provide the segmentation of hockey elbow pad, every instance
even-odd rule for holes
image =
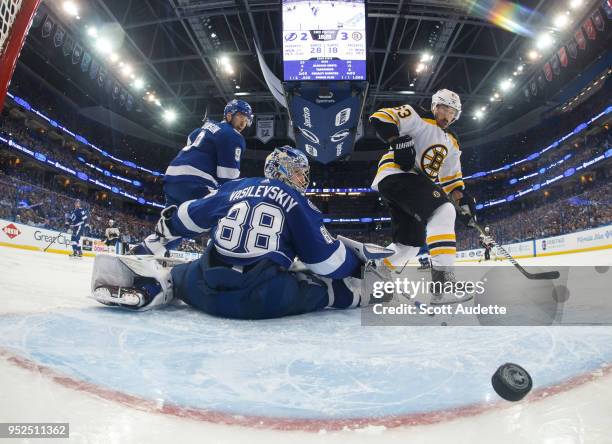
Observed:
[[[394,140],[390,145],[391,150],[394,152],[394,162],[404,171],[409,171],[414,167],[416,156],[414,145],[414,141],[411,136],[406,135]]]
[[[378,137],[386,143],[390,141],[391,139],[399,137],[399,129],[395,123],[387,122],[381,120],[375,117],[370,117],[369,121],[373,126]]]

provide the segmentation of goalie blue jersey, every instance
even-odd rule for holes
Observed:
[[[193,237],[210,230],[212,242],[224,262],[233,265],[248,265],[267,258],[282,267],[289,268],[296,256],[313,272],[323,276],[338,279],[352,275],[359,270],[361,264],[355,253],[331,236],[323,224],[321,212],[301,193],[278,180],[261,178],[248,178],[229,182],[204,198],[187,202],[180,206],[170,222],[172,234],[187,237]]]
[[[195,130],[188,136],[187,144],[171,162],[165,173],[164,181],[168,184],[182,183],[186,182],[199,183],[205,188],[215,189],[224,182],[238,178],[240,174],[240,159],[245,147],[245,138],[227,122],[217,122],[207,121],[202,127]]]

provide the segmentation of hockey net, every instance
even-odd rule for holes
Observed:
[[[16,65],[17,60],[35,12],[41,0],[0,0],[0,111],[3,105],[8,86]]]

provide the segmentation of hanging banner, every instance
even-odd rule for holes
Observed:
[[[578,50],[577,45],[574,39],[572,38],[567,44],[568,53],[572,59],[576,59]]]
[[[74,64],[78,64],[80,60],[83,53],[83,48],[80,44],[75,44],[74,49],[72,55],[72,63]]]
[[[540,93],[544,93],[544,91],[546,87],[546,82],[545,78],[543,74],[538,74],[537,79],[538,87],[538,91],[539,89]]]
[[[596,10],[592,15],[591,18],[594,24],[596,29],[600,32],[603,32],[605,27],[605,22],[601,13],[600,10]]]
[[[523,88],[523,92],[524,98],[528,101],[532,100],[531,99],[531,97],[529,85],[528,85]]]
[[[46,39],[50,36],[54,26],[54,23],[52,19],[48,16],[47,16],[42,27],[41,33],[42,37]]]
[[[59,48],[63,44],[65,36],[66,36],[66,32],[62,27],[58,25],[55,32],[53,39],[54,45]]]
[[[32,21],[31,28],[32,29],[38,28],[43,23],[43,19],[45,18],[44,14],[39,11],[37,11],[34,16]]]
[[[585,31],[589,40],[595,40],[596,38],[596,31],[593,22],[590,18],[589,18],[585,20],[583,24],[583,28]]]
[[[531,93],[533,96],[537,96],[538,90],[536,79],[534,79],[536,78],[532,79],[529,86],[530,88]]]
[[[104,67],[100,67],[97,78],[97,82],[99,87],[102,88],[104,87],[105,79],[106,81],[107,69]]]
[[[315,160],[324,164],[343,159],[353,152],[357,126],[360,120],[363,101],[367,92],[367,82],[331,82],[327,84],[316,82],[284,82],[284,87],[288,105],[288,110],[294,127],[296,147],[310,155]]]
[[[106,81],[104,87],[105,91],[107,94],[111,94],[113,89],[114,84],[113,77],[108,73],[108,69],[106,73],[107,74]]]
[[[560,74],[560,63],[558,58],[556,54],[555,54],[551,60],[551,64],[553,72],[556,76],[559,76]]]
[[[65,41],[62,48],[62,51],[65,57],[67,57],[72,53],[74,48],[75,42],[71,35],[67,34],[65,38]]]
[[[93,60],[92,58],[89,72],[89,76],[91,80],[95,80],[97,77],[100,66],[98,62],[94,59]]]
[[[117,100],[119,97],[121,89],[117,81],[114,81],[112,87],[112,98],[113,100]]]
[[[127,91],[125,89],[121,88],[121,91],[119,97],[119,104],[121,107],[125,106],[126,100]]]
[[[89,52],[85,52],[83,55],[81,62],[81,71],[85,73],[89,73],[89,69],[92,59],[91,55]]]
[[[607,17],[610,20],[612,20],[612,0],[603,0],[602,4],[602,8],[603,7]]]
[[[550,82],[551,82],[553,78],[553,74],[550,61],[544,64],[543,70],[545,75],[546,80]]]
[[[559,49],[557,54],[560,62],[563,67],[567,67],[568,65],[568,58],[567,51],[564,45]]]
[[[274,115],[263,115],[257,117],[256,128],[256,138],[265,144],[273,138],[274,134]]]
[[[125,106],[127,111],[131,111],[131,110],[133,106],[134,99],[132,95],[128,93],[127,94],[126,100],[126,104]]]
[[[582,29],[578,29],[575,33],[574,36],[579,49],[584,50],[586,49],[586,39],[583,32],[582,33]]]

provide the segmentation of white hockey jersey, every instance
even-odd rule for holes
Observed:
[[[372,115],[370,119],[378,119],[385,122],[397,124],[400,136],[410,135],[413,139],[416,153],[415,167],[424,172],[434,181],[438,181],[446,193],[465,187],[462,177],[460,158],[461,153],[457,139],[450,133],[441,129],[433,119],[421,118],[415,110],[409,105],[404,105],[396,107],[380,109]],[[394,153],[391,151],[381,157],[378,165],[378,169],[371,188],[377,191],[379,182],[387,176],[395,174],[415,174],[415,172],[404,172],[394,161]]]
[[[105,231],[105,235],[106,239],[111,240],[118,239],[120,234],[119,228],[117,227],[107,227]]]

